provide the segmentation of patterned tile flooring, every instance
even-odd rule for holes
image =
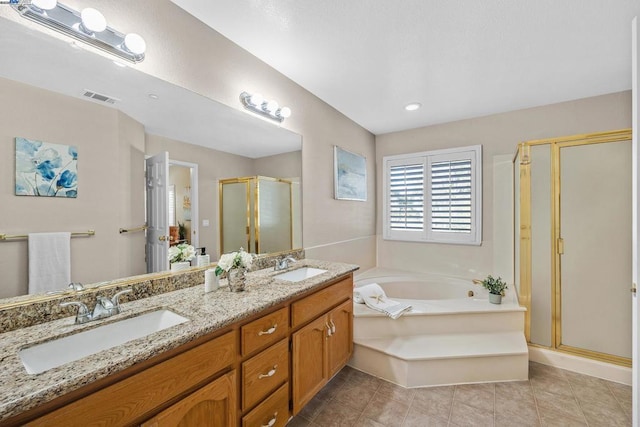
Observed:
[[[453,427],[480,426],[631,426],[631,387],[576,373],[536,363],[530,362],[530,381],[476,384],[413,389],[406,389],[348,367],[339,372],[297,416],[287,426],[294,427],[363,426],[395,426],[412,427],[445,426]]]

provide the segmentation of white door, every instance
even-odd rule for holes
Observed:
[[[638,214],[640,209],[638,191],[640,191],[638,165],[640,161],[638,147],[638,135],[640,131],[639,115],[640,83],[640,71],[639,67],[640,55],[640,42],[638,30],[638,20],[636,16],[632,22],[632,139],[632,215],[632,277],[634,288],[640,281],[638,267],[639,259],[638,242],[639,222]],[[639,359],[640,330],[638,323],[638,296],[634,293],[632,297],[632,348],[633,370],[632,376],[633,394],[632,402],[633,414],[633,425],[640,425],[640,420],[638,412],[639,402],[640,371],[638,367]]]
[[[168,255],[169,237],[168,187],[169,167],[169,159],[168,152],[163,152],[146,159],[146,172],[147,232],[146,252],[147,268],[147,273],[165,271],[169,269]]]

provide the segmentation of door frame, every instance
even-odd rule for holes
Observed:
[[[198,189],[198,164],[189,162],[174,160],[169,157],[169,168],[173,165],[177,166],[190,168],[191,204],[191,245],[195,247],[199,247],[199,218],[198,214],[199,210]]]

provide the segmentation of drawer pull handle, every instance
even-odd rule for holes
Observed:
[[[263,424],[262,427],[272,427],[275,423],[277,420],[277,418],[278,412],[275,412],[272,418],[267,424]]]
[[[330,320],[331,330],[332,334],[335,334],[336,330],[336,327],[334,322],[332,321],[334,320]]]
[[[328,323],[325,323],[325,325],[327,329],[327,336],[330,337],[331,337],[333,333],[332,334],[332,330]]]
[[[277,364],[273,366],[273,367],[268,373],[264,374],[260,374],[258,375],[258,379],[262,379],[271,377],[274,375],[275,375],[278,365]]]
[[[258,336],[267,335],[273,334],[276,330],[278,325],[276,324],[274,324],[274,325],[265,331],[262,331],[258,332]]]

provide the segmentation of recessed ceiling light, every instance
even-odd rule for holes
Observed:
[[[154,100],[160,99],[159,98],[159,96],[155,94],[151,93],[147,95],[149,96],[148,97]]]
[[[413,103],[408,104],[405,106],[405,110],[410,111],[414,111],[419,109],[420,107],[421,109],[422,104],[417,102],[415,102]]]

